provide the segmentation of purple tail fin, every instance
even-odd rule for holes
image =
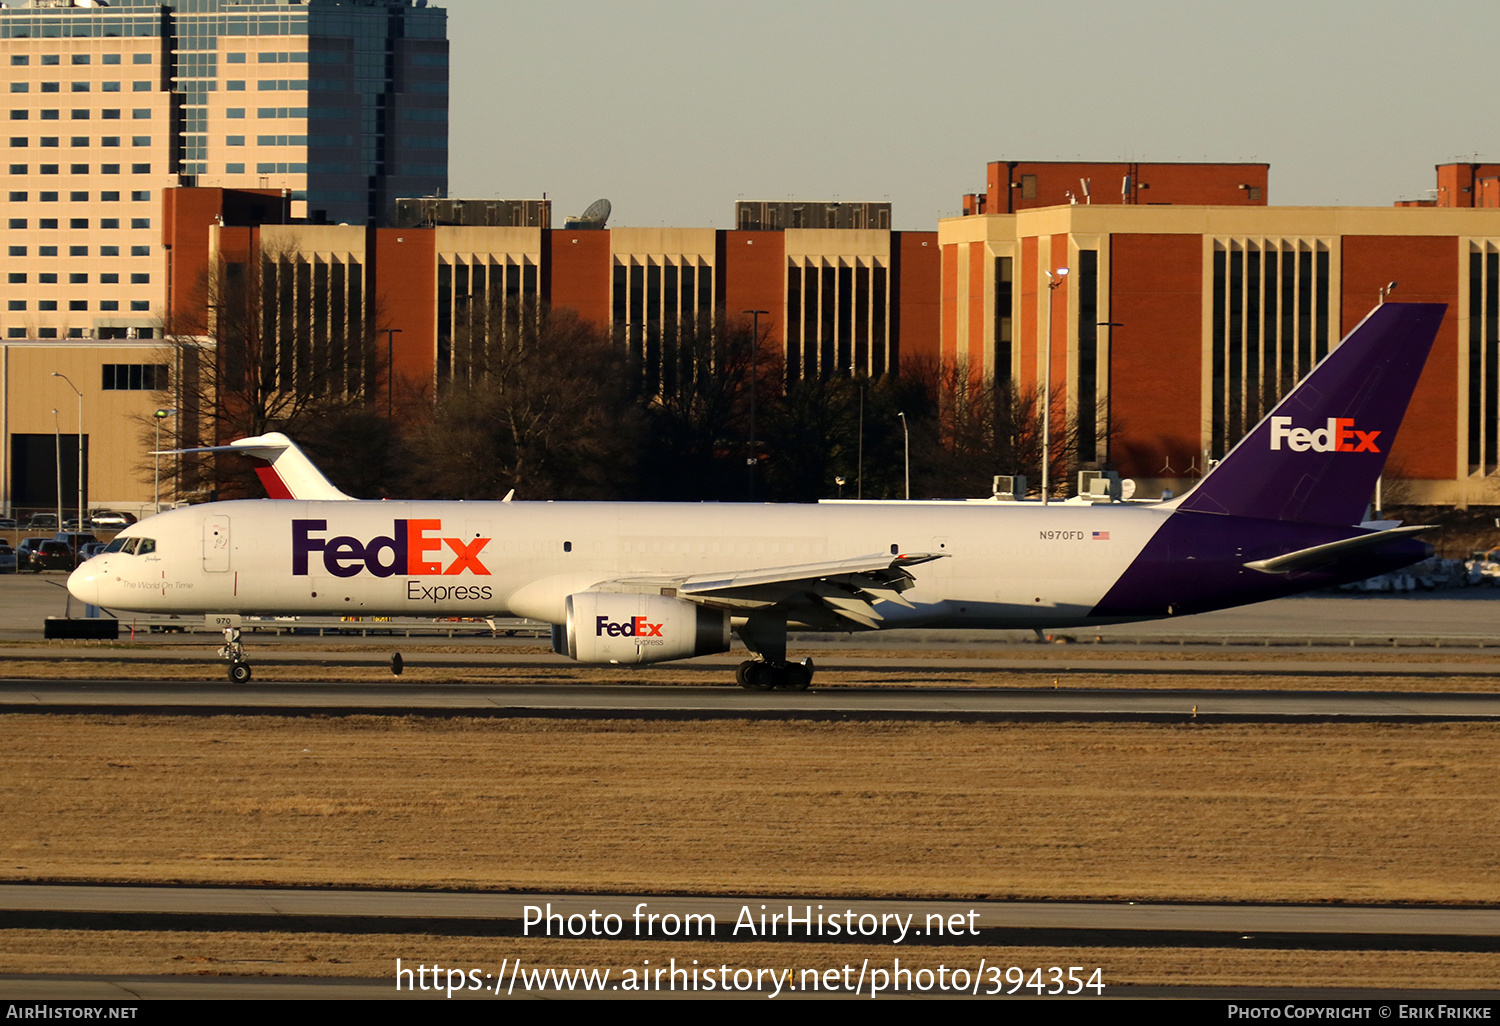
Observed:
[[[1388,303],[1377,307],[1258,425],[1181,501],[1177,509],[1312,524],[1349,525],[1357,523],[1367,506],[1447,308],[1441,304]]]

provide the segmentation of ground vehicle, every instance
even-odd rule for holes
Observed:
[[[91,533],[67,531],[55,533],[53,540],[63,542],[76,551],[90,544],[96,543],[100,540]]]
[[[96,541],[84,544],[79,550],[79,562],[85,561],[103,552],[107,547],[106,543]]]
[[[95,528],[112,529],[122,528],[137,522],[137,517],[127,512],[111,510],[95,510],[90,515],[90,525]]]
[[[8,542],[0,541],[0,574],[11,573],[17,573],[18,563],[17,555]]]
[[[43,540],[31,553],[26,569],[32,572],[57,569],[66,570],[72,569],[75,565],[74,550],[64,542],[53,540]]]
[[[26,530],[59,530],[58,517],[56,513],[35,513],[27,520]]]

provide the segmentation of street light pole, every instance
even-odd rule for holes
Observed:
[[[898,412],[898,416],[902,421],[905,446],[905,500],[910,501],[910,460],[909,427],[908,421],[904,412]]]
[[[1042,485],[1041,500],[1043,505],[1048,505],[1050,489],[1050,442],[1051,396],[1050,388],[1052,360],[1052,342],[1053,298],[1058,287],[1063,284],[1069,268],[1057,268],[1056,274],[1048,270],[1048,293],[1042,415],[1043,427],[1041,478]]]
[[[754,502],[757,458],[756,431],[756,396],[758,377],[758,351],[759,347],[758,318],[762,314],[769,315],[769,310],[746,310],[742,312],[752,316],[753,321],[751,346],[752,360],[752,376],[750,392],[750,455],[747,461],[749,468],[749,499]]]
[[[58,372],[53,372],[52,376],[62,378],[75,393],[78,399],[78,532],[83,530],[84,512],[84,437],[82,429],[83,396],[81,391],[75,386],[67,376]],[[78,549],[75,545],[75,564]],[[59,531],[64,529],[60,522]]]
[[[168,417],[176,414],[177,410],[173,408],[162,408],[155,411],[153,416],[155,421],[155,452],[153,453],[155,461],[155,488],[153,513],[160,513],[160,429],[162,421]]]

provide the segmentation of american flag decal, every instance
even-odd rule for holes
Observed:
[[[1110,534],[1106,531],[1094,531],[1092,534],[1092,539],[1096,541],[1105,541],[1110,540]]]

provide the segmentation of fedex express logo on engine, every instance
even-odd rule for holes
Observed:
[[[647,638],[652,637],[661,638],[664,623],[650,623],[645,616],[636,616],[622,623],[612,621],[608,616],[601,615],[596,617],[596,636]]]
[[[1382,452],[1375,443],[1381,431],[1361,431],[1354,428],[1353,418],[1328,418],[1325,427],[1318,429],[1292,428],[1290,417],[1271,417],[1271,451],[1280,451],[1284,440],[1290,450],[1300,452],[1308,451],[1325,452]]]
[[[442,520],[394,520],[392,534],[364,541],[351,536],[319,537],[327,528],[327,520],[292,520],[292,575],[307,576],[311,553],[321,552],[323,567],[330,575],[341,578],[353,577],[365,571],[378,578],[397,576],[454,576],[466,573],[490,577],[490,572],[479,558],[491,538],[462,539],[441,537]],[[449,554],[453,558],[445,565],[444,560]]]

